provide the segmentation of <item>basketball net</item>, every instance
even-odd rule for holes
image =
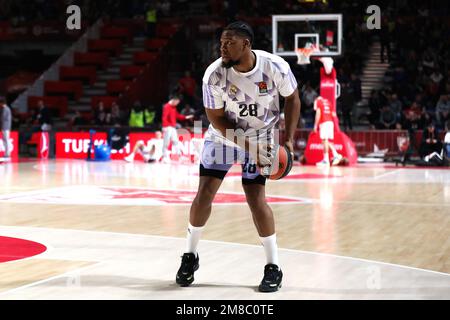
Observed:
[[[296,49],[296,53],[298,58],[297,63],[297,64],[302,65],[309,64],[311,63],[310,58],[310,57],[312,54],[312,53],[317,51],[317,49],[315,45],[310,45],[309,47],[299,48]]]

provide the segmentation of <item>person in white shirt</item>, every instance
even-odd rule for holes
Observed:
[[[146,145],[142,140],[136,142],[136,144],[131,154],[123,159],[128,162],[133,162],[136,154],[140,154],[145,162],[152,163],[160,160],[162,156],[163,142],[162,137],[162,133],[157,130],[155,139],[150,140]]]

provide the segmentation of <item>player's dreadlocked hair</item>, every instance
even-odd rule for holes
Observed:
[[[241,36],[248,38],[251,44],[253,44],[254,34],[252,28],[246,23],[242,21],[238,21],[231,23],[225,27],[223,31],[232,31]]]

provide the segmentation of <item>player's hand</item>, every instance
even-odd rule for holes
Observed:
[[[274,157],[272,153],[272,149],[270,145],[271,144],[259,143],[258,143],[255,148],[254,144],[250,149],[249,152],[252,158],[256,160],[256,162],[257,166],[261,168],[272,165]]]
[[[194,118],[194,115],[187,115],[186,118],[186,120],[190,120]]]
[[[292,157],[293,160],[294,158],[294,151],[293,142],[291,140],[287,140],[285,143],[285,145],[289,151]]]

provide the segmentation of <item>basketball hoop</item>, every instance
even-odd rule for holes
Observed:
[[[297,58],[298,56],[297,64],[302,65],[309,64],[311,63],[310,58],[310,57],[312,54],[312,53],[317,51],[315,45],[311,45],[310,47],[298,48],[296,50]]]

